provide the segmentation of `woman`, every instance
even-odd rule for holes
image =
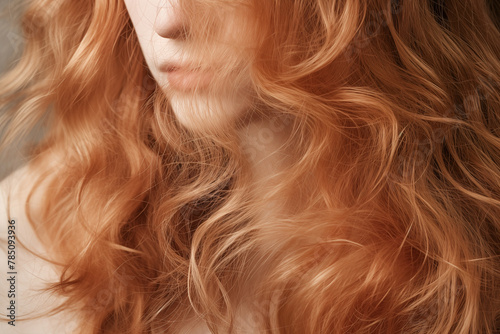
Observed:
[[[4,145],[43,118],[48,129],[45,139],[32,151],[31,163],[2,183],[13,204],[5,219],[18,215],[18,239],[48,259],[54,272],[46,293],[56,298],[52,312],[34,322],[35,329],[75,319],[77,333],[494,333],[500,329],[500,93],[500,33],[488,1],[352,0],[218,0],[149,1],[129,0],[31,0],[22,20],[27,42],[22,60],[2,79],[1,104],[17,103],[3,119],[10,122]],[[27,240],[33,235],[40,239],[39,247]]]

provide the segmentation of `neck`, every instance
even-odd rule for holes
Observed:
[[[291,135],[291,128],[292,122],[291,118],[283,115],[273,115],[269,117],[263,117],[255,114],[246,120],[245,124],[238,132],[241,147],[247,156],[254,177],[254,181],[258,184],[266,184],[271,183],[279,177],[280,173],[284,171],[291,163],[291,150],[288,141]]]

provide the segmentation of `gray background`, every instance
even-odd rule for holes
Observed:
[[[0,0],[0,76],[14,66],[21,54],[23,49],[23,39],[19,24],[19,16],[22,9],[20,6],[20,0]],[[24,138],[19,138],[15,144],[9,146],[8,150],[0,155],[0,180],[4,178],[14,170],[22,165],[27,161],[25,155],[21,152],[21,147],[26,143],[36,142],[41,135],[41,130],[38,128]],[[0,110],[1,113],[6,110]],[[0,131],[4,130],[0,128]]]

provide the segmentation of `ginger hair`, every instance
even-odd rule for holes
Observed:
[[[44,119],[48,133],[32,153],[31,165],[40,172],[40,180],[53,176],[36,219],[43,227],[43,239],[57,246],[53,260],[61,269],[60,279],[48,288],[68,300],[52,312],[77,306],[85,319],[80,333],[174,333],[182,320],[195,313],[204,319],[213,333],[236,333],[235,316],[249,290],[252,298],[246,315],[266,333],[493,333],[500,328],[500,33],[490,4],[484,0],[421,1],[417,0],[296,0],[182,1],[181,10],[190,20],[186,32],[200,60],[218,40],[223,14],[242,9],[249,28],[242,39],[258,38],[251,51],[228,47],[228,71],[238,69],[237,60],[244,58],[250,70],[254,112],[276,119],[276,127],[262,130],[273,135],[285,124],[294,130],[287,143],[294,156],[287,173],[263,198],[256,195],[247,161],[257,146],[240,147],[230,129],[198,133],[184,129],[174,118],[167,97],[150,76],[122,0],[29,0],[21,22],[27,44],[18,64],[0,80],[0,105],[11,107],[0,123],[8,126],[3,147]],[[282,214],[266,216],[266,204],[285,198]],[[64,158],[53,169],[42,162],[50,153]],[[246,285],[257,272],[260,279]]]

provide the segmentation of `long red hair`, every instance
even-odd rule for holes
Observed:
[[[60,281],[53,284],[52,291],[68,296],[67,302],[53,312],[78,305],[85,319],[81,333],[174,333],[180,322],[194,312],[203,318],[214,333],[237,332],[235,317],[244,304],[246,317],[267,333],[492,333],[500,327],[500,32],[486,0],[419,1],[362,0],[220,1],[185,0],[180,7],[191,20],[188,28],[195,52],[202,56],[215,40],[222,9],[242,8],[248,16],[249,36],[259,40],[248,56],[255,101],[252,109],[266,117],[274,117],[276,127],[262,129],[262,135],[241,148],[233,131],[198,133],[185,130],[174,118],[166,96],[151,78],[123,3],[119,0],[30,0],[22,22],[27,45],[18,64],[0,80],[0,104],[17,103],[1,120],[10,127],[3,139],[3,146],[43,119],[49,132],[33,153],[32,166],[45,178],[58,174],[47,188],[43,210],[33,224],[44,224],[44,240],[58,246],[53,260],[62,266]],[[292,164],[263,197],[253,185],[248,162],[266,140],[287,125],[294,131],[287,144],[293,154]],[[48,155],[61,157],[55,169],[42,163]],[[269,202],[281,207],[277,214],[268,214]]]

